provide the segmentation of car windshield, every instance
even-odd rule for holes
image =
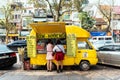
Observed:
[[[8,51],[9,49],[9,47],[8,49],[6,45],[0,45],[0,51]]]
[[[22,44],[26,43],[26,40],[17,40],[19,41],[15,41],[9,44],[15,44],[22,43]]]

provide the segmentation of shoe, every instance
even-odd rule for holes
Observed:
[[[52,70],[49,70],[49,72],[52,72]]]
[[[60,72],[63,72],[63,69],[60,69]]]
[[[58,73],[61,71],[57,70],[57,74]]]
[[[50,72],[50,70],[47,70],[47,72]]]

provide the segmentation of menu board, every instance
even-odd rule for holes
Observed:
[[[38,39],[42,39],[53,38],[65,38],[66,36],[66,34],[64,33],[48,33],[44,34],[45,33],[41,34],[38,34],[37,37]]]
[[[76,52],[76,38],[75,34],[67,34],[67,55],[70,56],[75,56]]]
[[[36,57],[36,37],[34,36],[27,36],[26,40],[27,38],[27,53],[28,57]]]

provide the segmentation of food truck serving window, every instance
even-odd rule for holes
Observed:
[[[53,45],[55,45],[57,40],[59,39],[63,45],[66,45],[66,34],[64,33],[48,33],[50,34],[46,33],[47,34],[37,34],[37,44],[36,42],[37,49],[36,47],[38,55],[40,53],[46,53],[46,46],[49,39],[51,39],[53,43]]]

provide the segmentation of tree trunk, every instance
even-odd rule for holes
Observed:
[[[52,12],[52,7],[49,1],[47,0],[46,0],[49,6],[51,14],[52,14],[54,20],[55,22],[55,17],[53,11]]]
[[[5,43],[8,44],[8,37],[9,31],[6,31],[6,36]]]
[[[57,16],[56,22],[57,20],[57,22],[60,21],[60,15],[58,11]]]
[[[110,32],[111,30],[111,19],[109,19],[108,23],[109,23],[107,28],[106,31],[106,32]]]

